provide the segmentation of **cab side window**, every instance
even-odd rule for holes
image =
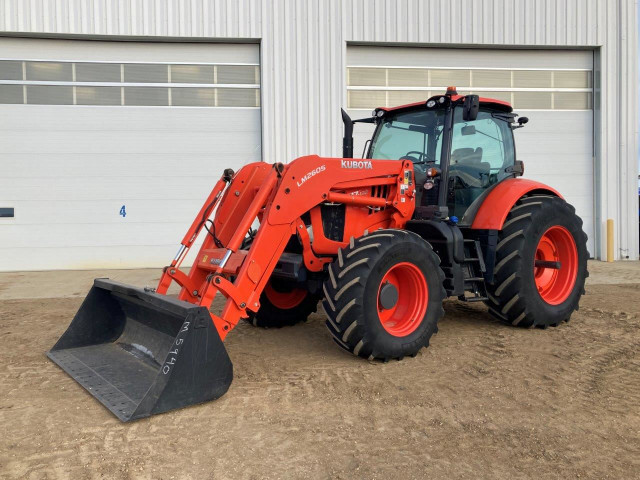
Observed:
[[[506,121],[493,117],[491,112],[486,110],[480,110],[476,121],[462,121],[462,107],[455,110],[452,140],[452,165],[459,164],[475,165],[489,171],[491,175],[496,175],[495,181],[505,176],[503,170],[507,167],[514,164],[515,156],[512,132],[509,125]]]
[[[462,121],[462,108],[458,107],[454,113],[454,123],[452,135],[450,170],[450,181],[448,193],[448,203],[450,214],[462,218],[470,205],[488,188],[511,175],[505,169],[515,163],[515,152],[512,132],[509,123],[495,116],[488,110],[480,110],[477,119],[473,121]]]

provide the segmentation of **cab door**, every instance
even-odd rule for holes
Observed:
[[[509,123],[505,117],[498,112],[481,108],[475,121],[466,121],[462,119],[462,107],[457,107],[454,112],[454,120],[451,144],[451,156],[449,168],[449,180],[447,202],[449,213],[461,219],[470,205],[486,190],[500,181],[513,175],[507,169],[515,164],[515,151],[512,131]]]

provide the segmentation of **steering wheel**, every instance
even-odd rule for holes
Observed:
[[[408,151],[404,156],[400,157],[400,160],[408,160],[414,163],[425,163],[422,159],[423,157],[426,158],[426,156],[424,152],[416,151]],[[417,154],[418,156],[417,158],[413,157],[412,154]]]

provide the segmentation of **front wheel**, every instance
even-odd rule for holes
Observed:
[[[587,236],[582,230],[582,221],[575,213],[575,209],[561,198],[548,196],[536,195],[520,199],[511,210],[499,234],[493,282],[487,286],[489,299],[486,303],[494,316],[515,326],[547,328],[569,320],[571,315],[577,308],[584,289],[585,280],[588,275],[587,266],[588,253],[586,246]]]
[[[317,310],[317,307],[320,297],[307,291],[306,289],[298,288],[291,286],[288,282],[284,282],[277,279],[270,279],[264,289],[260,299],[260,309],[255,313],[251,314],[247,320],[255,326],[265,328],[277,328],[294,325],[298,323],[306,321],[309,315]]]
[[[364,358],[385,360],[402,358],[407,355],[414,356],[422,348],[428,346],[430,337],[437,331],[437,323],[444,313],[442,303],[445,296],[443,285],[444,275],[439,265],[439,259],[428,243],[415,233],[399,230],[388,229],[376,231],[356,239],[352,238],[348,246],[339,250],[337,260],[329,265],[328,278],[323,285],[325,296],[323,306],[327,316],[327,326],[336,343],[349,352]]]

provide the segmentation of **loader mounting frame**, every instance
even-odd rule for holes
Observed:
[[[372,225],[370,216],[364,216],[359,224],[348,226],[361,232],[375,225],[387,228],[402,228],[411,218],[415,205],[415,189],[412,162],[392,160],[349,161],[339,158],[324,158],[308,155],[286,165],[278,163],[272,165],[261,162],[249,164],[235,174],[227,170],[216,184],[185,235],[171,264],[164,268],[155,292],[165,295],[173,281],[182,287],[178,299],[209,308],[218,292],[227,299],[220,315],[211,313],[212,320],[222,340],[244,318],[260,309],[260,296],[292,235],[297,235],[303,248],[304,265],[310,272],[322,272],[324,266],[335,258],[338,248],[346,246],[348,242],[327,239],[316,232],[312,243],[303,215],[323,203],[340,203],[347,206],[368,207],[371,212],[378,212],[377,223]],[[188,274],[179,268],[203,228],[207,228],[207,234]],[[249,249],[240,248],[256,219],[260,224]],[[208,228],[207,221],[217,207],[216,215]],[[363,170],[371,170],[371,176],[363,175]]]

